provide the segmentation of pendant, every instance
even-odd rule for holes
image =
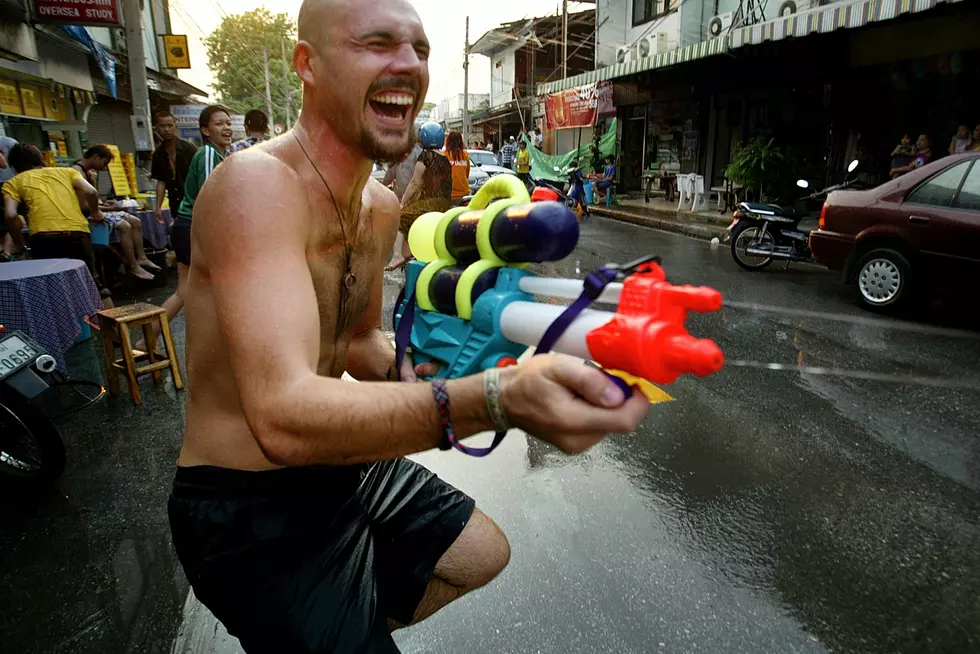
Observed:
[[[347,272],[343,279],[344,288],[348,291],[352,290],[356,282],[356,276],[351,272]]]

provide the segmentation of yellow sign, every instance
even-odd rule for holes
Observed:
[[[107,144],[107,146],[114,156],[112,162],[108,165],[108,170],[114,190],[116,196],[128,196],[132,193],[130,187],[129,182],[118,146]]]
[[[163,35],[166,64],[166,68],[177,69],[190,69],[191,67],[189,56],[188,39],[187,35]]]
[[[65,158],[69,157],[65,141],[61,140],[57,140],[56,145],[58,153],[58,156]]]
[[[23,112],[19,92],[16,83],[8,80],[0,80],[0,111],[7,113],[21,115]]]
[[[50,88],[41,87],[41,97],[43,102],[45,117],[54,120],[65,121],[69,120],[68,103],[67,98],[63,97],[57,92],[52,92]]]
[[[40,87],[32,84],[21,83],[19,86],[24,111],[24,115],[33,117],[44,118],[45,116],[44,107]]]
[[[136,194],[138,187],[136,173],[135,158],[133,153],[122,153],[122,161],[131,190]]]

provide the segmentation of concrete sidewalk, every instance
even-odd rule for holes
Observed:
[[[649,203],[640,198],[624,197],[608,208],[603,204],[591,205],[590,209],[594,214],[622,221],[706,240],[716,237],[723,241],[726,235],[726,229],[732,220],[732,211],[718,211],[716,203],[710,203],[705,211],[695,212],[684,210],[677,211],[677,202],[668,202],[662,199],[651,199]],[[798,228],[803,231],[810,231],[817,228],[817,215],[812,215],[803,219]]]

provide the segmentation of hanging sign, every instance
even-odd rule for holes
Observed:
[[[188,36],[184,35],[176,35],[168,34],[162,36],[165,53],[166,67],[172,69],[191,69],[189,57]]]
[[[548,129],[562,129],[590,127],[595,125],[598,117],[615,112],[612,101],[612,84],[604,81],[552,94],[545,98],[545,113]]]
[[[121,14],[117,0],[34,0],[36,21],[44,23],[65,23],[73,25],[112,26],[121,26]]]

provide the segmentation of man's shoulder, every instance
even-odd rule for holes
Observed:
[[[182,150],[186,152],[196,152],[200,149],[198,147],[189,141],[182,139],[177,139],[176,147],[177,151]]]

